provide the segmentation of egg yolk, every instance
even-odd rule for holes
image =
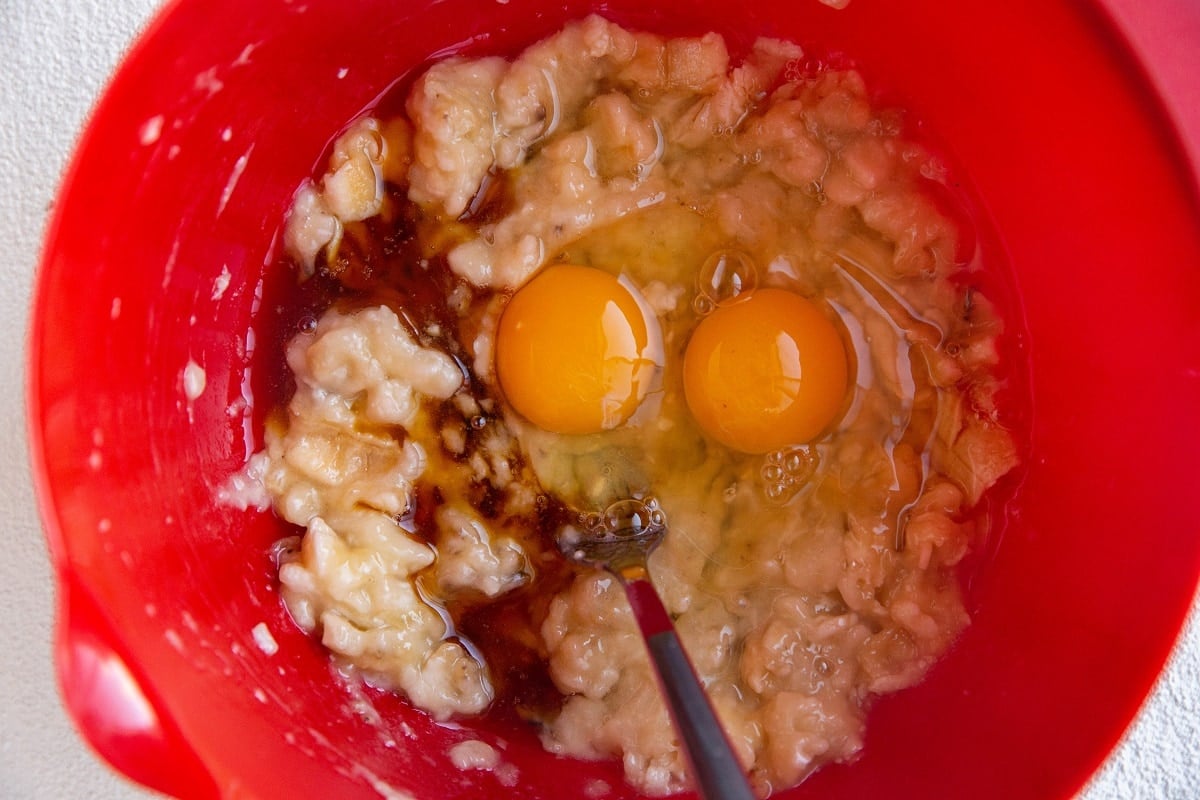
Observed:
[[[771,288],[757,290],[743,300],[720,306],[698,323],[686,348],[683,368],[686,401],[697,423],[708,435],[731,448],[748,453],[766,453],[783,446],[808,442],[822,433],[843,408],[848,386],[848,365],[845,345],[833,323],[810,301],[792,292]]]
[[[663,359],[661,333],[655,318],[627,285],[609,273],[594,268],[572,265],[556,265],[545,268],[515,293],[501,316],[495,346],[497,375],[506,399],[520,414],[542,429],[565,434],[593,433],[614,428],[630,418],[659,379]]]

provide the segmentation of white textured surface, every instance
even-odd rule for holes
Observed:
[[[44,223],[66,157],[90,107],[126,47],[159,3],[155,0],[0,0],[0,236],[6,258],[0,265],[0,318],[8,320],[10,335],[0,346],[0,452],[5,453],[0,491],[0,512],[5,520],[6,554],[0,561],[0,755],[0,798],[88,798],[110,800],[150,796],[100,766],[76,737],[59,705],[49,653],[53,592],[28,476],[23,424],[23,341],[30,288]],[[1081,796],[1079,800],[1182,800],[1200,797],[1200,613],[1198,607],[1168,670],[1121,748]],[[1136,19],[1137,3],[1119,0],[1125,14]],[[1181,48],[1194,47],[1197,39],[1180,34]]]

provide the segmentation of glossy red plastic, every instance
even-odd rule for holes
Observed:
[[[401,75],[436,54],[465,47],[508,53],[595,7],[624,23],[679,34],[716,29],[743,43],[757,33],[781,36],[849,55],[889,101],[910,109],[960,166],[1014,273],[1028,329],[1021,341],[1033,395],[1030,458],[1001,547],[973,589],[977,612],[972,626],[924,684],[876,703],[861,760],[825,769],[785,798],[1061,798],[1075,791],[1110,750],[1159,672],[1197,585],[1200,562],[1200,229],[1194,169],[1131,51],[1103,12],[1081,1],[855,0],[842,12],[809,0],[507,0],[258,0],[178,0],[143,35],[95,111],[57,203],[37,286],[30,347],[29,426],[41,510],[59,579],[58,663],[65,700],[84,735],[110,763],[145,784],[184,798],[377,797],[388,787],[422,800],[582,797],[597,778],[610,783],[614,799],[632,796],[614,763],[586,764],[545,755],[530,731],[441,727],[391,697],[352,692],[334,680],[322,648],[293,627],[278,600],[269,551],[282,529],[269,514],[233,511],[213,497],[257,445],[255,313],[271,301],[272,237],[292,195],[335,131]],[[451,768],[446,749],[467,736],[503,743],[503,759],[518,769],[518,787],[502,786],[495,773]]]

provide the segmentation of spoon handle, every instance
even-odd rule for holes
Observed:
[[[700,796],[708,800],[754,800],[755,796],[693,667],[683,648],[673,624],[652,584],[644,575],[626,576],[623,581],[634,615],[640,627],[671,714],[681,738]]]

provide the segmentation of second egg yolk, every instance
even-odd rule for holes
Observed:
[[[792,292],[771,288],[754,291],[748,298],[719,307],[697,324],[684,356],[684,383],[686,400],[695,420],[708,435],[731,448],[748,453],[765,453],[787,445],[806,443],[821,434],[843,408],[848,386],[848,365],[845,345],[833,323],[811,302]]]
[[[629,419],[656,384],[663,362],[661,334],[656,321],[625,283],[603,270],[575,265],[556,265],[545,268],[515,293],[502,314],[495,340],[496,371],[502,389],[510,404],[532,423],[546,430],[567,434],[593,433],[614,428]]]

